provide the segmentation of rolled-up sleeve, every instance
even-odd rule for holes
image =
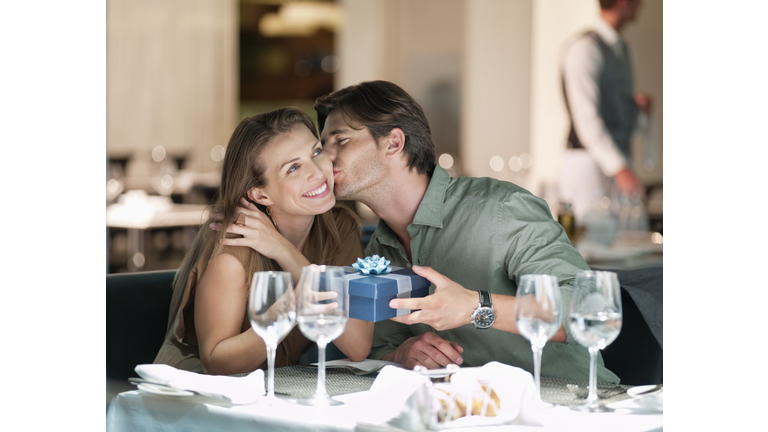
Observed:
[[[505,264],[509,278],[518,281],[523,274],[551,274],[557,277],[561,292],[563,325],[566,331],[569,343],[573,341],[567,321],[567,317],[571,299],[573,282],[577,272],[590,268],[576,249],[571,245],[563,228],[551,217],[546,202],[530,194],[515,194],[515,201],[505,200],[500,203],[501,221],[514,220],[518,223],[500,223],[496,230],[505,234],[507,247]]]

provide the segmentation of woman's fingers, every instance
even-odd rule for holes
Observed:
[[[246,222],[246,217],[245,213],[241,212],[238,216],[235,222],[235,225],[242,227],[245,226]]]

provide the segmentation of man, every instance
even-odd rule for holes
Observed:
[[[348,87],[319,98],[315,104],[324,147],[334,164],[335,192],[338,199],[361,201],[381,218],[365,253],[385,256],[394,266],[409,267],[432,282],[429,296],[422,299],[394,299],[390,307],[419,310],[408,315],[376,323],[371,358],[394,361],[410,368],[420,365],[430,368],[440,368],[452,363],[468,366],[481,366],[493,360],[534,371],[530,342],[518,334],[514,318],[516,282],[522,274],[546,273],[558,276],[566,312],[571,296],[571,285],[576,272],[588,268],[582,257],[570,244],[562,228],[553,218],[545,202],[513,184],[486,178],[452,178],[436,163],[430,128],[422,109],[405,91],[390,82],[374,81]],[[544,348],[541,375],[587,381],[590,360],[587,351],[573,340],[565,324]],[[600,359],[598,370],[599,381],[618,382],[618,377],[603,366]]]
[[[571,119],[571,125],[560,183],[560,201],[571,203],[577,222],[591,210],[596,200],[609,193],[614,184],[618,192],[631,196],[640,192],[639,182],[631,167],[631,154],[630,141],[638,119],[638,109],[649,115],[651,103],[650,98],[646,93],[634,93],[631,53],[620,32],[626,24],[634,20],[641,0],[600,0],[600,18],[593,24],[592,29],[579,37],[567,47],[563,60],[562,81],[566,105]]]

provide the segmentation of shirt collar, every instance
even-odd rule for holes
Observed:
[[[621,37],[619,33],[609,24],[601,18],[598,18],[594,24],[593,29],[605,42],[608,46],[614,47],[619,41]]]
[[[446,193],[451,180],[450,175],[440,166],[436,165],[426,192],[418,208],[413,220],[412,224],[432,226],[439,228],[443,228],[443,205]]]

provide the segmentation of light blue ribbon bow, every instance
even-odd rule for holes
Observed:
[[[351,264],[353,268],[363,275],[380,275],[389,273],[392,269],[390,265],[390,261],[383,257],[379,257],[378,254],[364,259],[358,258],[356,263]]]

